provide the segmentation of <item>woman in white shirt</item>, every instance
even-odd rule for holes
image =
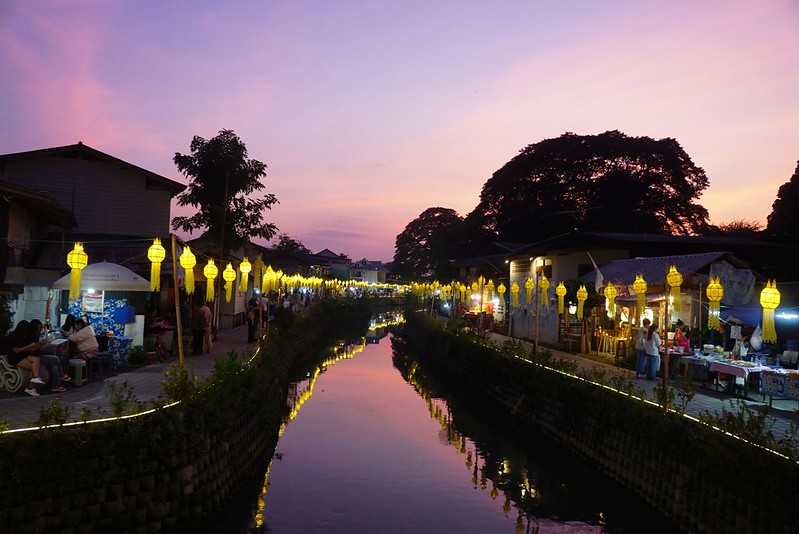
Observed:
[[[657,373],[660,368],[660,352],[659,352],[661,340],[657,332],[656,326],[654,324],[649,327],[644,344],[644,349],[647,356],[647,378],[655,381]]]
[[[76,350],[80,358],[85,359],[93,358],[97,353],[99,347],[95,333],[91,326],[86,324],[81,318],[76,324],[77,331],[67,338],[76,345]]]

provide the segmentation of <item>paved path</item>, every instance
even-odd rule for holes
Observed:
[[[659,382],[635,378],[635,371],[596,361],[579,355],[546,348],[552,352],[554,358],[566,360],[576,363],[577,368],[576,373],[587,376],[595,376],[599,373],[605,375],[604,383],[612,376],[617,376],[631,382],[640,390],[644,390],[650,399],[656,398],[655,389]],[[767,404],[761,401],[759,394],[755,393],[744,399],[734,398],[727,394],[704,387],[698,386],[693,399],[688,402],[685,409],[686,413],[696,416],[706,412],[720,415],[723,409],[737,412],[736,403],[741,400],[750,407],[760,409],[766,408]],[[783,437],[793,424],[799,425],[799,415],[797,402],[792,400],[774,400],[774,409],[769,410],[773,426],[772,430],[777,438]],[[512,338],[500,334],[489,333],[489,338],[500,344]],[[523,340],[514,340],[522,343],[529,351],[533,344]],[[677,384],[672,380],[672,384],[676,389]]]
[[[95,415],[98,409],[110,415],[110,405],[107,393],[109,383],[120,385],[125,382],[133,389],[133,393],[139,401],[148,402],[157,399],[161,394],[161,384],[164,372],[175,359],[168,362],[153,364],[127,371],[101,381],[93,381],[81,387],[71,387],[63,394],[47,394],[45,390],[40,397],[34,398],[23,393],[14,395],[4,394],[0,399],[0,418],[6,420],[11,428],[31,426],[38,419],[41,408],[56,399],[71,409],[72,419],[78,419],[82,408],[89,408]],[[220,332],[211,354],[193,356],[186,353],[186,365],[196,377],[206,377],[212,372],[215,359],[235,350],[242,358],[251,356],[254,345],[246,343],[248,327],[244,326]]]

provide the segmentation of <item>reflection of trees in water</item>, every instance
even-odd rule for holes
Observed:
[[[529,456],[511,444],[513,441],[498,435],[496,430],[478,420],[451,395],[447,395],[448,402],[442,399],[442,386],[424,373],[419,363],[403,352],[400,343],[394,343],[394,365],[405,379],[425,401],[429,415],[441,425],[438,435],[441,442],[451,446],[462,457],[473,487],[486,493],[488,498],[502,503],[501,508],[506,516],[516,515],[516,531],[520,533],[537,532],[540,527],[562,528],[582,532],[599,532],[603,529],[604,515],[593,503],[592,487],[575,487],[565,475],[564,468],[569,469],[549,444],[535,443],[534,456]],[[555,519],[540,518],[562,518],[581,521],[583,523],[561,523]],[[533,457],[538,458],[538,465],[528,460]],[[551,469],[541,468],[548,463]]]

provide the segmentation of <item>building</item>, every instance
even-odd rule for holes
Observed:
[[[385,283],[387,270],[382,262],[378,261],[371,261],[364,258],[351,264],[350,275],[352,279],[369,283]]]
[[[313,274],[317,276],[326,277],[331,277],[341,279],[349,279],[352,262],[345,254],[338,254],[326,248],[312,255],[313,267]]]
[[[38,317],[56,320],[55,309],[59,304],[58,295],[48,294],[46,307],[50,308],[51,316],[38,315],[42,304],[25,301],[26,296],[35,296],[38,303],[54,281],[67,272],[65,257],[75,241],[83,241],[91,263],[105,260],[124,265],[149,279],[149,264],[145,257],[150,241],[156,236],[167,237],[170,231],[170,206],[172,198],[186,188],[183,184],[122,160],[79,142],[71,145],[0,155],[0,180],[9,187],[23,188],[31,194],[40,196],[35,212],[46,212],[59,220],[59,224],[31,229],[37,236],[37,242],[31,241],[22,264],[14,266],[16,279],[20,281],[20,268],[25,270],[24,290],[20,292],[14,305],[17,310],[28,310],[23,314],[26,318],[34,305]],[[68,225],[63,222],[67,213],[71,219]],[[24,316],[16,316],[15,321],[21,320]]]

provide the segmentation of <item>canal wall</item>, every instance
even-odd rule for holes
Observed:
[[[437,377],[459,387],[471,396],[508,413],[520,424],[536,425],[620,483],[631,489],[686,530],[693,532],[789,533],[799,531],[799,516],[796,511],[799,500],[799,464],[687,417],[635,399],[624,393],[542,365],[533,364],[464,336],[445,331],[438,323],[410,316],[399,338]]]
[[[165,407],[137,417],[0,435],[0,532],[6,533],[183,532],[203,532],[209,518],[227,509],[243,488],[257,487],[276,447],[280,425],[284,416],[289,372],[296,359],[324,348],[338,338],[339,332],[353,329],[353,324],[365,332],[370,310],[354,302],[323,302],[312,307],[309,313],[292,321],[285,321],[268,341],[262,343],[250,367],[220,366],[215,380],[175,406]]]

